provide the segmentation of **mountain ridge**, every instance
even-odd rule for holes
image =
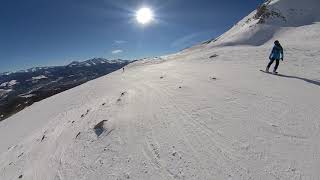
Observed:
[[[212,46],[223,46],[244,45],[248,45],[259,46],[263,45],[272,39],[274,39],[274,37],[278,32],[285,31],[291,28],[309,25],[312,25],[313,23],[320,22],[320,14],[317,7],[320,7],[320,1],[314,0],[298,1],[300,0],[267,0],[267,1],[257,8],[257,9],[241,20],[228,31],[216,38],[205,43],[206,44],[210,44]]]
[[[92,58],[82,61],[72,61],[68,64],[67,65],[47,66],[37,66],[25,69],[23,69],[15,71],[10,71],[0,72],[0,76],[5,75],[9,75],[13,73],[28,72],[36,71],[39,70],[44,69],[48,69],[58,67],[70,66],[71,65],[74,63],[80,66],[91,62],[90,66],[91,65],[95,65],[91,63],[94,62],[98,63],[96,64],[109,63],[125,62],[129,62],[134,60],[130,60],[114,59],[110,60],[106,58]]]
[[[121,68],[129,64],[129,61],[123,60],[109,60],[102,58],[95,58],[80,62],[74,62],[64,66],[36,67],[25,70],[0,75],[0,121],[5,119],[15,113],[41,100],[74,87],[112,72]]]

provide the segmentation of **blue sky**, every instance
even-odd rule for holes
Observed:
[[[111,59],[119,58],[126,59],[135,59],[153,56],[157,56],[178,51],[197,43],[218,36],[257,7],[264,0],[230,0],[226,1],[216,0],[120,0],[0,0],[0,72],[29,68],[34,66],[63,65],[75,60],[80,61],[95,57],[103,57]],[[140,25],[135,19],[135,13],[139,8],[145,6],[150,7],[154,12],[155,20],[147,25]]]

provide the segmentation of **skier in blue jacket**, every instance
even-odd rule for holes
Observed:
[[[269,69],[271,65],[272,65],[275,60],[276,62],[276,64],[274,68],[273,73],[277,73],[277,71],[276,71],[279,65],[280,59],[283,61],[284,56],[283,49],[279,41],[277,39],[274,43],[274,46],[271,53],[269,57],[270,61],[266,68],[266,72],[269,72]]]

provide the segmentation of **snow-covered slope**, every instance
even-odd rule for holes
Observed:
[[[2,83],[1,85],[0,83],[0,87],[11,87],[17,84],[18,83],[17,80],[10,80],[12,81]]]
[[[127,66],[124,72],[120,70],[37,103],[0,123],[0,179],[48,179],[52,180],[75,179],[220,179],[269,179],[293,180],[298,179],[320,179],[320,122],[319,118],[320,108],[320,59],[319,23],[314,23],[285,29],[285,33],[281,33],[284,27],[271,37],[282,40],[285,50],[285,60],[280,66],[280,76],[258,72],[265,67],[272,43],[267,40],[265,46],[220,46],[225,42],[235,42],[237,35],[232,36],[230,32],[246,32],[234,28],[217,41],[158,59],[138,61]],[[283,0],[289,7],[294,0],[289,1]]]
[[[269,41],[270,39],[274,39],[276,37],[280,38],[284,35],[289,33],[289,31],[297,27],[305,26],[309,26],[315,23],[320,23],[320,13],[319,9],[320,5],[320,0],[268,0],[256,10],[254,11],[238,23],[226,33],[211,42],[212,46],[235,45],[262,45]],[[290,38],[286,38],[287,42],[292,40]],[[293,38],[293,40],[300,37]]]

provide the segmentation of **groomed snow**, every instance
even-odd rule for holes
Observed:
[[[17,179],[20,175],[24,179],[51,179],[55,180],[72,179],[189,179],[232,179],[237,180],[260,179],[279,179],[283,180],[320,179],[320,100],[320,49],[320,23],[316,23],[303,26],[279,29],[264,46],[215,46],[211,44],[198,46],[173,55],[164,56],[158,60],[148,60],[138,61],[127,66],[124,73],[120,70],[39,102],[0,123],[0,137],[4,137],[0,142],[0,179]],[[281,63],[279,71],[281,75],[277,76],[260,72],[268,62],[267,58],[275,39],[279,39],[285,49],[285,61]]]

